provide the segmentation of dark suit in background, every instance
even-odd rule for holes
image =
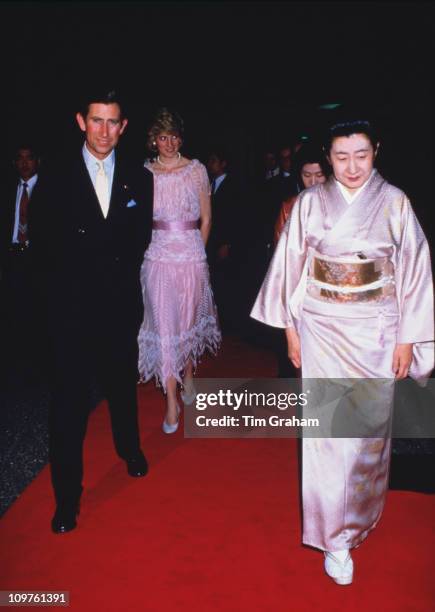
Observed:
[[[293,174],[281,172],[264,183],[264,190],[259,192],[264,201],[258,204],[263,209],[262,222],[264,243],[270,251],[269,258],[269,262],[273,252],[274,240],[274,228],[280,212],[283,202],[290,197],[298,194],[299,190],[297,181]]]
[[[0,191],[0,305],[1,358],[3,365],[1,376],[3,385],[24,388],[40,383],[44,370],[44,353],[39,332],[32,278],[31,256],[25,229],[20,231],[19,222],[24,220],[20,217],[21,200],[25,183],[28,200],[27,210],[31,208],[33,188],[38,179],[39,160],[33,148],[27,145],[18,147],[13,162],[17,176],[9,176],[2,180]]]
[[[228,173],[211,196],[212,216],[212,227],[206,249],[210,270],[211,281],[217,305],[220,322],[224,331],[235,329],[237,324],[239,305],[239,295],[235,284],[239,262],[239,254],[240,234],[239,226],[242,203],[241,191],[235,178]]]
[[[18,180],[9,176],[2,179],[2,184],[0,200],[0,233],[1,263],[3,268],[12,240],[15,217],[15,210],[18,184]]]

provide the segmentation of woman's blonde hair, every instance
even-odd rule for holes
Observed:
[[[155,144],[157,136],[163,132],[177,135],[181,138],[183,138],[184,132],[184,122],[177,112],[169,110],[168,108],[162,107],[157,111],[155,116],[149,127],[147,134],[147,145],[150,150],[154,152],[156,151],[156,146]]]

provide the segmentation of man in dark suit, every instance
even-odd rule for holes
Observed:
[[[33,298],[31,272],[31,261],[27,228],[27,221],[32,193],[38,179],[39,158],[33,146],[27,143],[16,147],[13,160],[14,176],[2,182],[0,202],[0,270],[2,361],[7,366],[2,369],[6,384],[16,384],[22,387],[38,382],[40,361],[37,357],[38,331],[35,321],[35,306]]]
[[[221,325],[224,331],[235,329],[237,322],[237,294],[234,283],[236,272],[235,266],[238,266],[239,222],[242,205],[240,190],[236,180],[229,171],[228,164],[228,156],[224,150],[217,148],[208,155],[207,167],[211,181],[211,202],[213,223],[206,250],[210,269],[210,274]]]
[[[14,156],[12,162],[14,170],[14,177],[1,187],[2,195],[0,204],[1,208],[1,236],[2,261],[12,244],[21,244],[27,247],[27,231],[25,219],[22,225],[25,227],[20,228],[20,212],[21,214],[21,222],[27,211],[27,206],[21,206],[21,201],[28,200],[25,204],[29,203],[33,189],[38,179],[38,172],[40,160],[33,146],[27,143],[18,146],[14,152]]]
[[[64,160],[41,176],[34,194],[29,227],[30,246],[37,264],[34,272],[40,275],[39,282],[47,316],[48,330],[53,357],[53,384],[49,428],[49,446],[52,479],[57,507],[52,522],[52,531],[62,533],[75,528],[82,488],[83,464],[82,450],[91,403],[92,382],[96,377],[108,402],[116,452],[125,461],[129,476],[141,477],[147,473],[148,466],[140,447],[137,414],[137,335],[143,311],[139,272],[144,252],[151,237],[152,203],[152,175],[140,165],[127,164],[114,150],[128,123],[115,91],[88,97],[83,109],[76,116],[80,129],[85,133],[85,143],[71,160]]]
[[[270,251],[272,254],[273,240],[273,229],[283,202],[289,197],[299,192],[298,182],[292,167],[293,163],[293,147],[289,145],[283,145],[279,150],[279,173],[267,182],[266,193],[266,203],[267,211],[265,216],[267,229],[267,242],[270,246]]]

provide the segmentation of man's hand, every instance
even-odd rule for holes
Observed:
[[[395,375],[396,380],[404,379],[408,374],[410,365],[411,365],[413,354],[413,344],[397,344],[394,350],[393,357],[392,369]]]
[[[301,359],[300,340],[295,328],[286,328],[286,334],[288,349],[288,356],[291,361],[296,368],[301,368]]]

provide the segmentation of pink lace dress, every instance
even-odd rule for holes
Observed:
[[[154,376],[165,391],[168,378],[172,376],[180,383],[183,370],[189,359],[196,366],[201,355],[207,350],[215,353],[221,340],[216,308],[209,280],[209,273],[204,246],[199,229],[153,229],[151,243],[145,254],[141,270],[141,278],[144,306],[144,319],[139,332],[139,370],[142,381],[147,381]],[[172,222],[192,222],[200,219],[200,197],[211,193],[206,168],[197,160],[191,160],[187,166],[168,173],[158,171],[154,163],[146,163],[146,167],[154,174],[154,205],[153,220],[161,225],[178,225]]]

